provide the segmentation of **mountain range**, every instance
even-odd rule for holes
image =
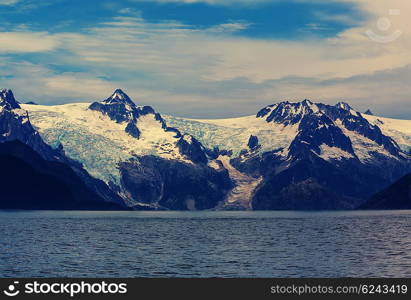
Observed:
[[[296,103],[285,101],[267,106],[251,116],[228,119],[200,120],[161,115],[149,106],[139,106],[122,91],[117,89],[108,99],[91,103],[76,103],[52,106],[37,105],[32,102],[19,105],[10,90],[0,90],[0,159],[4,167],[0,179],[1,197],[0,208],[45,209],[99,209],[196,210],[214,209],[255,210],[333,210],[363,208],[379,208],[374,195],[411,172],[411,121],[390,119],[374,116],[370,110],[362,114],[343,102],[330,105],[304,100]]]

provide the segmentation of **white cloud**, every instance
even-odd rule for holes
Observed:
[[[2,87],[12,88],[20,101],[25,101],[34,100],[40,103],[55,103],[64,102],[68,100],[75,100],[78,102],[86,102],[95,99],[103,99],[117,87],[116,83],[99,78],[95,74],[83,73],[71,73],[67,72],[59,74],[44,66],[25,62],[16,63],[9,59],[0,60],[1,76],[5,76],[1,81]]]
[[[52,50],[58,47],[59,43],[58,38],[45,32],[0,32],[0,53],[21,53],[40,52],[44,52]]]
[[[64,74],[47,77],[43,79],[44,86],[50,95],[69,94],[73,98],[93,99],[94,97],[99,96],[104,97],[112,92],[116,88],[114,84],[102,79],[94,78],[87,74],[65,73]]]
[[[375,16],[369,24],[345,31],[336,38],[325,40],[284,41],[231,38],[215,35],[219,32],[240,30],[248,25],[239,23],[224,24],[205,30],[199,30],[178,24],[147,24],[141,18],[120,17],[99,27],[93,28],[85,35],[60,35],[66,42],[65,46],[78,55],[80,59],[86,62],[103,63],[123,68],[160,72],[164,75],[179,76],[186,74],[190,76],[194,75],[207,80],[227,80],[239,77],[244,77],[256,82],[292,76],[324,78],[335,77],[347,77],[363,74],[369,74],[386,69],[402,67],[411,63],[411,54],[408,50],[411,43],[407,31],[411,32],[406,11],[409,11],[410,3],[397,0],[392,1],[382,9],[380,5],[375,5],[374,0],[361,1],[362,8]],[[405,12],[399,17],[393,17],[396,26],[405,32],[400,39],[389,44],[381,44],[371,40],[365,34],[366,29],[375,27],[379,11],[387,11],[393,5]]]
[[[0,0],[0,5],[13,5],[20,1],[21,0]]]

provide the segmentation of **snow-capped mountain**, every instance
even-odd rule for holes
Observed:
[[[20,107],[16,100],[15,99],[13,94],[11,90],[2,89],[4,90],[0,90],[0,109],[4,110],[5,109],[9,110],[20,109]]]
[[[181,136],[180,132],[173,128],[168,127],[162,118],[160,114],[155,112],[153,108],[149,106],[137,106],[121,89],[117,89],[111,97],[101,102],[95,102],[90,105],[88,109],[92,110],[99,111],[110,118],[112,120],[120,124],[124,123],[126,124],[125,131],[126,132],[133,137],[139,139],[141,135],[141,132],[138,127],[137,123],[146,123],[148,118],[153,122],[157,121],[161,125],[161,129],[165,132],[173,132],[175,138],[180,138]]]
[[[32,126],[29,117],[28,112],[20,107],[11,90],[0,90],[0,157],[2,169],[0,176],[0,208],[80,209],[125,209],[119,197],[114,193],[101,181],[91,177],[80,164],[67,157],[61,147],[54,149],[45,143],[38,132]]]
[[[411,147],[411,121],[402,121],[382,118],[357,112],[346,103],[341,102],[334,106],[304,100],[296,103],[286,101],[267,106],[254,115],[240,118],[212,120],[199,120],[160,115],[151,106],[137,106],[122,90],[116,90],[110,97],[100,102],[67,104],[58,106],[22,105],[29,113],[30,119],[45,141],[55,149],[62,148],[68,157],[81,163],[92,176],[104,182],[129,206],[134,208],[161,209],[329,209],[355,208],[374,193],[411,171],[411,157],[407,152]]]
[[[181,134],[179,130],[169,127],[158,112],[148,106],[137,106],[122,90],[116,90],[111,97],[100,102],[71,104],[58,106],[22,105],[30,111],[30,117],[44,139],[55,148],[62,144],[68,156],[82,163],[91,175],[102,180],[121,196],[124,201],[129,207],[155,209],[197,209],[212,208],[222,201],[232,185],[227,173],[223,168],[212,168],[207,165],[208,159],[205,148],[190,134]]]
[[[255,209],[321,209],[352,208],[375,192],[406,173],[410,168],[411,159],[407,151],[411,145],[411,121],[399,121],[361,114],[350,107],[347,103],[341,102],[334,106],[314,103],[309,100],[295,103],[283,102],[265,107],[254,116],[221,120],[190,120],[172,117],[166,117],[169,124],[193,135],[207,147],[216,147],[233,152],[231,163],[237,170],[260,181],[253,191],[251,198],[251,206]]]

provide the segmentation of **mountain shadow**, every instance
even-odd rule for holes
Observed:
[[[0,203],[0,209],[66,210],[125,210],[126,208],[115,203],[110,203],[105,201],[99,196],[88,188],[72,169],[63,163],[44,160],[40,155],[28,146],[17,140],[3,143],[0,143],[0,163],[1,167],[0,178],[0,188],[1,192]]]

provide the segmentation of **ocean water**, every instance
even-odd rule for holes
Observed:
[[[0,277],[411,277],[411,211],[299,212],[63,212],[40,211],[32,212],[0,211]]]

